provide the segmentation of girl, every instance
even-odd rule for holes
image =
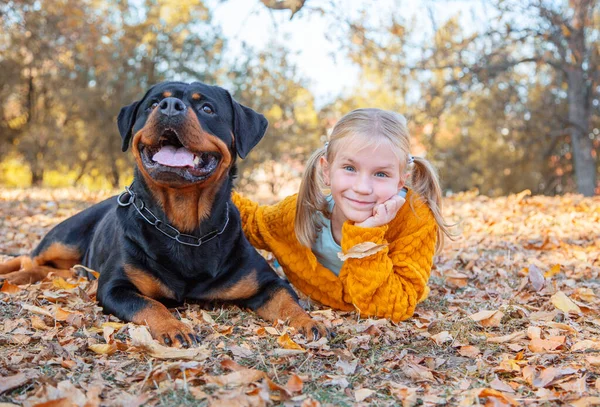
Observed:
[[[299,193],[273,206],[260,206],[234,192],[232,199],[240,211],[245,234],[256,248],[273,252],[291,283],[307,296],[323,304],[342,310],[356,309],[362,315],[386,317],[396,322],[412,317],[417,303],[425,298],[429,290],[427,286],[435,250],[442,247],[444,235],[451,235],[441,213],[441,190],[435,170],[426,159],[410,156],[410,140],[405,118],[399,114],[377,109],[357,109],[345,116],[335,125],[328,144],[311,155],[305,171]],[[322,193],[327,187],[331,194]]]

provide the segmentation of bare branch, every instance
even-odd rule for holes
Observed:
[[[270,9],[275,10],[291,10],[292,14],[290,15],[290,21],[296,13],[304,6],[306,0],[260,0],[264,6]]]

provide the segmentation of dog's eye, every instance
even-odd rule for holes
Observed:
[[[203,105],[201,108],[202,111],[208,114],[213,114],[214,112],[210,105]]]
[[[152,110],[157,107],[159,103],[155,101],[156,102],[154,102],[149,106],[148,106],[147,110]]]

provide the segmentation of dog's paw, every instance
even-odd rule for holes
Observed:
[[[149,326],[153,338],[163,345],[170,346],[187,348],[191,346],[196,346],[200,343],[200,339],[194,332],[190,326],[178,320],[173,317],[166,321],[161,322],[161,323]]]
[[[315,341],[322,337],[331,337],[329,330],[321,323],[313,319],[307,315],[304,315],[291,320],[290,321],[290,325],[297,329],[297,330],[309,340]]]

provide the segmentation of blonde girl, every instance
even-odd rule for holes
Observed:
[[[385,317],[397,322],[411,317],[418,302],[424,299],[429,291],[427,284],[435,251],[442,247],[444,235],[451,235],[441,213],[442,201],[441,190],[436,172],[428,160],[410,155],[410,139],[405,118],[394,112],[368,108],[355,110],[346,115],[335,125],[328,143],[312,155],[308,162],[299,192],[272,206],[260,206],[234,192],[232,199],[240,211],[245,234],[256,248],[271,251],[278,260],[290,282],[308,297],[330,307],[342,310],[357,310],[361,315]]]

